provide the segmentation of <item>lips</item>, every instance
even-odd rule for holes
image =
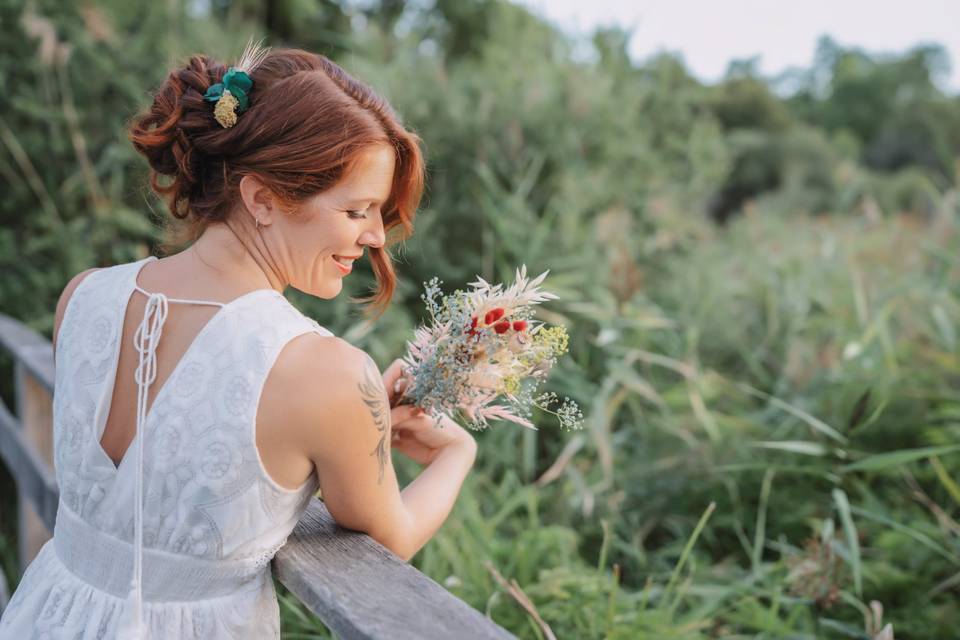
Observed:
[[[337,255],[333,256],[333,260],[340,270],[345,274],[351,273],[352,269],[353,258],[343,258]]]

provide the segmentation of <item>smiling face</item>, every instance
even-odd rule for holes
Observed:
[[[350,272],[350,264],[366,255],[367,247],[383,247],[385,236],[381,208],[390,195],[395,165],[395,154],[389,146],[375,146],[362,153],[353,168],[333,187],[310,198],[297,206],[293,214],[270,216],[270,224],[260,231],[275,263],[272,267],[284,281],[300,291],[320,298],[329,299],[339,294],[342,288],[342,281]]]

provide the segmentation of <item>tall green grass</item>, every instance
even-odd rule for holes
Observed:
[[[553,309],[556,320],[568,322],[575,342],[569,360],[555,372],[553,384],[591,408],[586,429],[578,433],[496,427],[480,434],[479,459],[447,524],[413,561],[421,570],[522,638],[578,638],[870,638],[880,626],[871,603],[879,603],[897,638],[949,638],[958,626],[957,589],[960,584],[960,495],[956,479],[960,471],[958,365],[953,331],[958,319],[957,211],[944,206],[934,221],[894,218],[875,223],[845,217],[806,219],[762,211],[721,230],[694,228],[696,242],[658,251],[635,263],[647,284],[619,305],[613,298],[612,265],[602,260],[587,275],[557,274],[569,289]],[[415,470],[401,462],[400,473],[408,479]],[[520,602],[525,594],[537,615]]]

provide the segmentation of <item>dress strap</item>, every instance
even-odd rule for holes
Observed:
[[[225,307],[226,303],[211,301],[188,299],[170,298],[161,293],[152,293],[145,290],[135,283],[134,288],[148,297],[148,301],[152,296],[161,296],[168,302],[186,303],[210,305],[214,306]]]
[[[143,317],[134,335],[134,343],[139,356],[135,377],[138,387],[136,430],[137,437],[134,524],[135,528],[133,574],[126,603],[126,617],[122,623],[120,637],[137,639],[146,637],[146,630],[143,620],[142,587],[143,525],[143,452],[146,436],[144,432],[149,388],[156,378],[157,370],[156,351],[168,313],[169,302],[201,304],[225,307],[224,303],[209,301],[169,298],[165,294],[148,292],[134,283],[134,288],[147,296]]]

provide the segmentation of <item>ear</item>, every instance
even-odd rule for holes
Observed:
[[[264,225],[270,224],[276,208],[276,202],[273,194],[259,179],[251,175],[244,175],[239,184],[240,195],[246,210],[251,216],[251,222],[255,223],[257,219]]]

